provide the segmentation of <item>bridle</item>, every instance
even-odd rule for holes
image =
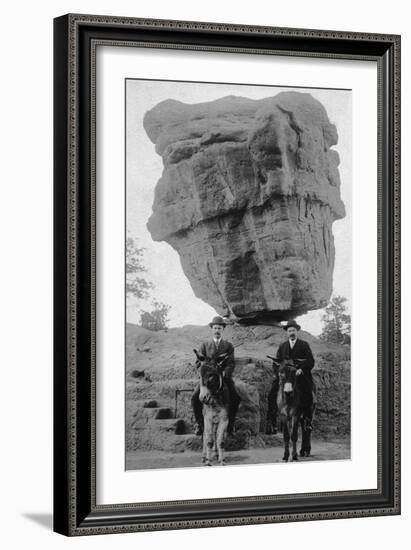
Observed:
[[[224,388],[224,379],[223,375],[222,366],[227,357],[227,354],[220,356],[220,361],[206,360],[207,364],[207,367],[216,371],[219,378],[219,386],[215,393],[216,395],[222,392]],[[200,362],[205,360],[202,356],[200,356],[197,350],[193,350],[197,358]]]
[[[215,393],[216,394],[220,393],[223,389],[223,376],[222,372],[218,367],[217,365],[209,365],[209,369],[210,368],[214,369],[217,373],[219,380],[219,386]]]
[[[281,378],[281,374],[279,372],[279,386],[282,392],[286,397],[290,397],[290,396],[295,394],[296,390],[296,383],[295,372],[294,375],[289,371],[292,369],[297,370],[295,366],[293,365],[287,365],[286,367],[288,372],[286,375],[285,380]],[[284,389],[287,384],[289,384],[292,388],[289,392]],[[290,380],[290,376],[291,374],[291,378]]]

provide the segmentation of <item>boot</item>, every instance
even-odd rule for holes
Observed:
[[[228,427],[227,430],[227,434],[231,437],[233,437],[235,433],[234,419],[229,419]]]
[[[203,435],[204,428],[202,424],[200,423],[196,423],[195,425],[194,432],[196,436],[200,436]]]
[[[266,429],[265,434],[268,435],[273,435],[277,434],[278,430],[277,429],[277,422],[275,421],[269,422],[271,421],[267,421],[266,425]]]

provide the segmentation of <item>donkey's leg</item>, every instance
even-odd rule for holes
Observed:
[[[302,416],[299,422],[301,427],[302,439],[300,451],[300,456],[302,457],[306,456],[307,440],[307,431],[305,428],[305,423],[304,416]]]
[[[225,465],[225,458],[224,454],[225,444],[226,435],[228,427],[228,418],[222,418],[218,426],[217,436],[218,458],[220,465]]]
[[[207,423],[206,417],[206,413],[203,406],[203,424],[202,443],[202,451],[201,462],[204,464],[206,461],[206,436],[205,427]]]
[[[307,430],[305,426],[303,424],[303,441],[302,452],[301,456],[309,457],[311,452],[311,430]]]
[[[205,464],[207,459],[206,456],[207,453],[206,448],[207,450],[206,443],[206,438],[204,430],[203,429],[202,440],[202,452],[201,461],[204,465]]]
[[[308,429],[307,428],[306,423],[304,423],[304,436],[305,440],[304,445],[305,456],[307,457],[310,456],[311,450],[311,440],[312,428]],[[312,421],[310,418],[310,425]]]
[[[311,408],[311,411],[308,411],[308,419],[306,415],[301,418],[302,440],[302,444],[300,454],[300,456],[310,456],[311,448],[311,441],[312,423],[312,419],[313,413]]]
[[[293,462],[298,460],[297,452],[298,430],[299,422],[299,418],[295,416],[293,416],[291,422],[291,429],[292,451],[292,458]]]
[[[210,414],[207,418],[207,425],[205,426],[206,442],[206,449],[207,457],[206,464],[211,467],[212,463],[212,454],[214,443],[214,435],[213,414],[210,410]]]
[[[207,460],[207,453],[206,434],[206,427],[208,422],[207,418],[207,414],[204,405],[203,407],[203,424],[202,445],[202,454],[201,461],[204,465],[205,464]]]
[[[289,457],[289,446],[290,436],[289,427],[289,423],[287,418],[285,418],[282,423],[283,428],[283,432],[284,450],[283,461],[288,461]]]
[[[219,456],[218,447],[218,425],[219,424],[215,423],[213,425],[213,459],[218,460]]]
[[[307,431],[307,439],[305,455],[308,456],[306,457],[310,456],[311,452],[311,438],[312,430],[308,430],[310,431]]]
[[[211,452],[213,445],[213,431],[212,419],[209,414],[205,413],[204,418],[204,422],[203,445],[203,455],[205,459],[204,463],[208,466],[211,466]]]
[[[316,406],[316,402],[315,400],[316,398],[314,394],[313,399],[313,403],[310,410],[310,427],[307,431],[307,437],[306,454],[307,458],[311,453],[311,440],[312,434],[313,422]]]

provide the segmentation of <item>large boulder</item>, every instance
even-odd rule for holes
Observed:
[[[338,140],[336,128],[329,120],[325,108],[308,93],[282,92],[275,96],[259,100],[229,96],[213,102],[189,105],[173,100],[162,101],[145,115],[144,128],[163,160],[164,171],[156,187],[152,214],[147,225],[154,240],[167,242],[179,253],[183,269],[196,295],[220,313],[252,324],[278,322],[327,305],[331,294],[334,259],[333,222],[346,214],[340,195],[339,155],[332,147]]]

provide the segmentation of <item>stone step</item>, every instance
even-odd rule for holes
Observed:
[[[151,419],[170,419],[174,418],[174,411],[169,407],[160,407],[146,408],[138,407],[133,414],[133,417],[136,419],[140,418],[141,420],[146,422]]]
[[[138,399],[133,399],[133,403],[136,407],[141,408],[148,409],[155,408],[159,408],[160,406],[157,399],[153,397],[154,398]]]
[[[155,399],[151,399],[143,402],[142,406],[144,407],[142,408],[157,408],[158,406],[158,404],[156,400]]]
[[[170,407],[161,407],[157,409],[157,412],[155,416],[156,419],[169,419],[173,418],[174,414]]]

